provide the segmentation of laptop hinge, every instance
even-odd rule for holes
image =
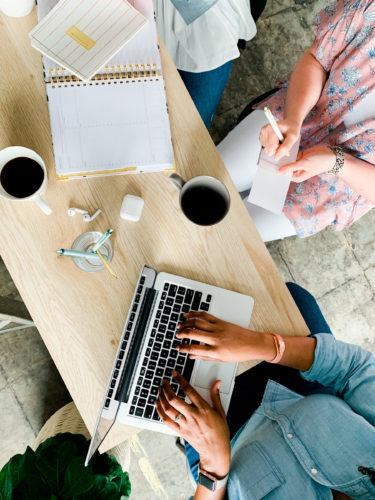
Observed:
[[[142,308],[139,314],[137,323],[133,335],[133,342],[131,346],[126,360],[124,366],[119,383],[115,399],[121,402],[128,402],[132,384],[135,374],[137,366],[137,362],[145,340],[145,336],[144,335],[149,325],[152,314],[150,314],[157,296],[156,290],[152,288],[147,290],[142,304]]]

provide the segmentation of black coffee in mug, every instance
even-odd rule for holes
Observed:
[[[229,208],[228,199],[219,191],[213,187],[206,185],[193,184],[192,186],[186,186],[181,195],[180,201],[182,210],[187,218],[196,224],[205,226],[214,224],[222,220],[228,212]]]
[[[0,183],[3,189],[10,195],[17,198],[25,198],[35,194],[41,186],[43,182],[45,174],[43,169],[37,161],[27,157],[18,157],[12,159],[5,164],[2,169],[0,175]]]

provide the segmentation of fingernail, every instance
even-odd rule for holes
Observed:
[[[178,345],[174,348],[179,351],[180,349],[180,345]]]
[[[181,323],[178,323],[177,325],[177,329],[178,331],[181,327]]]
[[[176,370],[172,370],[172,375],[174,378],[177,374],[177,371]]]

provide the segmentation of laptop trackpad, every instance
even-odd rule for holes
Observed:
[[[222,363],[199,360],[196,374],[194,378],[193,385],[205,389],[210,389],[213,384],[217,379],[222,381],[220,389],[220,393],[229,393],[235,372],[236,364],[234,363]]]

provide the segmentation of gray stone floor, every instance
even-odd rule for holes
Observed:
[[[338,338],[359,344],[375,352],[375,211],[372,211],[348,229],[338,234],[328,229],[310,238],[302,240],[294,237],[274,242],[267,245],[283,278],[298,283],[315,295],[334,333]],[[330,2],[325,0],[269,0],[266,9],[258,23],[258,36],[248,44],[240,59],[235,61],[231,77],[211,129],[214,140],[218,143],[234,125],[240,112],[249,101],[274,86],[277,80],[292,69],[297,59],[312,40],[312,15]],[[31,444],[46,419],[62,406],[69,401],[70,397],[35,328],[0,335],[0,405],[2,440],[0,452],[0,467],[14,454],[23,451],[27,444]],[[188,498],[192,491],[185,472],[185,462],[183,456],[175,447],[173,438],[143,431],[140,435],[142,445],[164,488],[158,494],[153,491],[146,481],[139,467],[137,457],[133,454],[130,472],[134,498],[151,500],[159,498],[181,499]],[[0,260],[0,295],[21,300],[3,263]]]

